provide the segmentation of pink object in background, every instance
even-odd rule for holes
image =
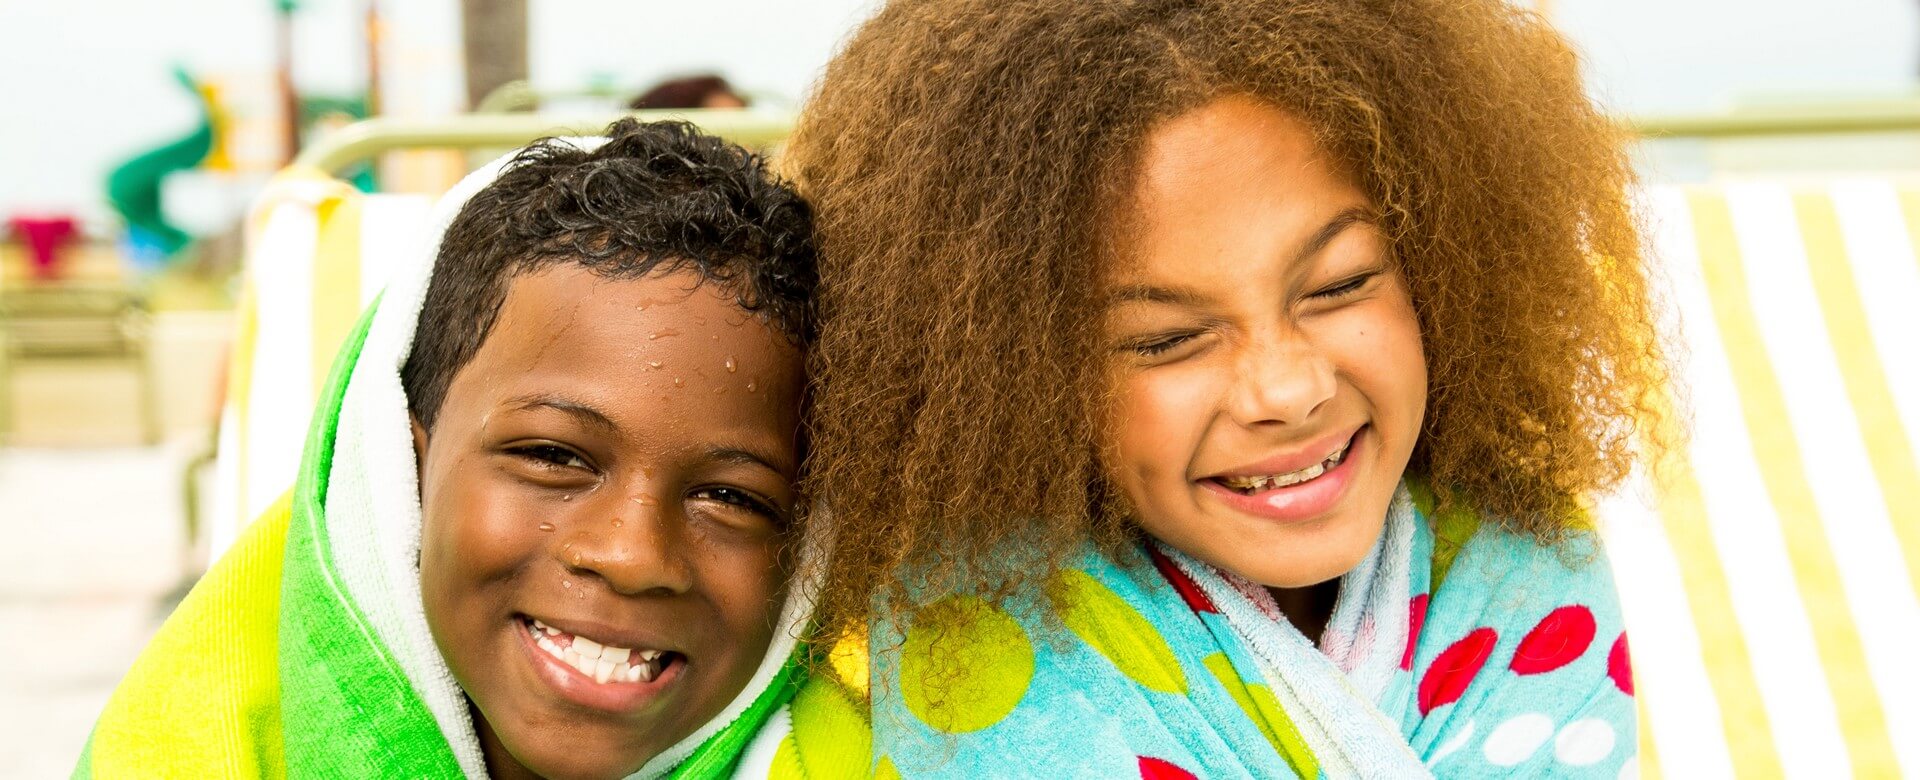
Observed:
[[[40,279],[51,279],[57,277],[63,249],[78,236],[77,220],[70,216],[58,215],[34,216],[16,215],[8,221],[15,236],[28,248],[34,276]]]

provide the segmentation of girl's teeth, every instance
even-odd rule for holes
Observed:
[[[1321,462],[1298,471],[1285,474],[1254,477],[1227,477],[1219,478],[1220,482],[1230,488],[1245,493],[1251,493],[1275,488],[1292,486],[1315,479],[1340,463],[1347,452],[1347,446],[1343,447]]]
[[[571,648],[577,652],[584,658],[597,660],[601,655],[603,646],[587,638],[575,636]]]

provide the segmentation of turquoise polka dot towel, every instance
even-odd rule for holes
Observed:
[[[1114,558],[1089,554],[1079,566],[1051,576],[1043,592],[998,606],[959,595],[938,602],[906,629],[876,626],[870,657],[870,743],[865,774],[912,777],[1086,777],[1199,778],[1484,776],[1631,777],[1636,753],[1633,689],[1619,607],[1607,562],[1592,535],[1576,534],[1554,547],[1458,515],[1431,521],[1418,486],[1399,490],[1381,539],[1360,566],[1346,576],[1329,626],[1317,648],[1286,622],[1264,590],[1167,548],[1149,544]],[[785,734],[805,746],[808,734]]]

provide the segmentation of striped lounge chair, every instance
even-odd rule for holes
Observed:
[[[1654,189],[1645,195],[1652,247],[1667,273],[1684,346],[1679,370],[1691,396],[1692,440],[1682,459],[1603,504],[1601,512],[1625,608],[1642,710],[1642,774],[1678,777],[1888,777],[1920,773],[1920,482],[1913,445],[1920,440],[1920,191],[1880,179],[1800,187],[1762,183]]]

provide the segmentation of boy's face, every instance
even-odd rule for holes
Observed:
[[[484,346],[454,377],[430,434],[415,426],[424,519],[420,574],[429,627],[450,668],[479,711],[479,730],[494,776],[599,777],[626,775],[715,716],[749,681],[771,640],[785,592],[784,532],[793,507],[803,374],[800,353],[777,331],[740,309],[724,291],[685,272],[617,282],[569,265],[515,278]]]

